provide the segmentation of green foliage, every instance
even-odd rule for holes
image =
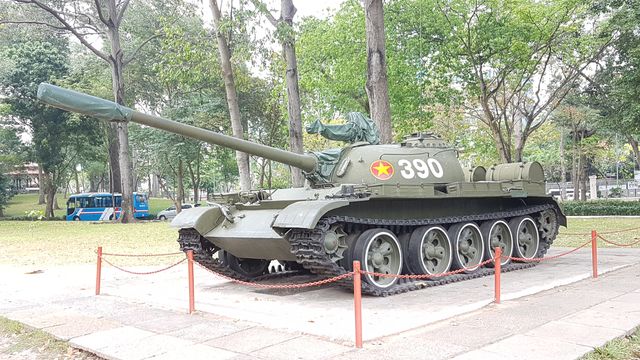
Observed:
[[[608,200],[600,200],[598,201],[576,201],[562,202],[561,207],[566,215],[573,216],[595,216],[604,215],[635,216],[640,215],[640,201],[630,201]]]

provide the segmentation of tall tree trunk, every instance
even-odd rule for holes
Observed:
[[[76,189],[76,193],[80,193],[80,188],[78,172],[75,168],[74,170],[75,184]]]
[[[220,59],[221,68],[225,85],[226,96],[229,110],[233,136],[239,138],[244,139],[244,134],[234,78],[232,70],[230,50],[224,35],[220,30],[221,26],[221,14],[220,9],[216,0],[210,0],[209,2],[216,34]],[[236,151],[236,161],[238,166],[239,172],[241,190],[246,191],[251,189],[251,180],[248,154],[242,152]]]
[[[39,192],[38,205],[46,204],[45,203],[45,179],[41,164],[38,164],[38,174]]]
[[[560,195],[562,200],[566,200],[566,174],[565,151],[565,142],[564,127],[562,127],[561,130],[560,146],[559,150],[560,158],[560,179],[561,183],[560,188]]]
[[[110,171],[110,183],[111,191],[115,193],[122,193],[122,184],[120,166],[120,145],[118,135],[117,123],[111,122],[108,125],[107,134],[108,148],[108,152]]]
[[[121,180],[122,208],[122,212],[120,216],[120,222],[125,223],[135,221],[132,197],[133,195],[133,188],[132,167],[129,153],[128,122],[124,121],[117,121],[115,124],[119,146],[119,167]],[[109,35],[111,46],[111,55],[112,85],[114,97],[117,104],[124,105],[124,87],[123,68],[124,64],[123,59],[123,53],[120,42],[120,36],[118,28],[114,27],[109,27]],[[108,7],[112,19],[116,18],[115,9],[116,11],[115,2]],[[114,185],[118,183],[114,177]],[[115,0],[109,0],[110,4]]]
[[[45,217],[48,219],[53,219],[55,216],[54,211],[55,195],[57,190],[54,184],[53,175],[48,173],[44,174],[45,186],[46,205],[45,210]]]
[[[574,200],[577,200],[579,195],[579,166],[580,168],[579,160],[580,156],[579,154],[578,139],[577,130],[578,129],[574,128],[573,144],[572,169],[572,182],[573,188]]]
[[[582,152],[580,161],[581,165],[580,172],[580,200],[582,201],[586,201],[587,199],[587,195],[586,197],[588,182],[587,171],[588,167],[586,155]]]
[[[630,145],[631,145],[635,160],[637,166],[640,168],[640,151],[639,144],[637,140],[631,136],[627,135],[627,139]]]
[[[286,64],[286,72],[285,79],[287,91],[289,122],[289,143],[291,151],[300,154],[304,152],[301,113],[301,106],[297,67],[297,61],[295,49],[295,40],[293,34],[293,18],[297,10],[293,4],[293,0],[281,0],[281,18],[283,22],[287,24],[290,29],[289,35],[282,43],[283,53]],[[292,166],[292,179],[293,187],[303,187],[305,180],[302,170]]]
[[[391,117],[386,68],[385,39],[384,26],[384,17],[383,4],[382,0],[364,0],[365,20],[365,24],[367,48],[367,70],[366,91],[368,96],[372,119],[378,127],[381,135],[381,143],[390,143],[393,141],[392,134]]]
[[[184,196],[184,179],[183,162],[181,158],[178,163],[177,178],[177,185],[176,208],[176,213],[180,213],[182,209],[182,205],[185,201]]]

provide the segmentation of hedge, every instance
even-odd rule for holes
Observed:
[[[610,215],[640,215],[640,201],[601,200],[596,201],[588,201],[584,202],[580,201],[570,201],[559,203],[565,215],[572,216],[587,216]]]

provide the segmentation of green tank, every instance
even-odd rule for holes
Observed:
[[[555,201],[545,193],[544,171],[538,162],[495,165],[489,168],[462,168],[456,151],[432,133],[412,134],[399,144],[378,144],[372,122],[356,113],[349,114],[349,123],[343,126],[327,126],[316,122],[309,130],[320,133],[329,138],[354,141],[343,148],[308,154],[298,154],[262,145],[136,111],[99,98],[47,84],[41,84],[38,91],[40,101],[61,109],[97,117],[104,120],[130,121],[259,156],[302,169],[308,181],[304,188],[247,191],[216,196],[214,205],[184,210],[170,224],[178,230],[181,250],[193,249],[197,262],[210,269],[241,280],[256,279],[268,274],[271,261],[276,260],[290,268],[304,269],[324,277],[336,276],[351,270],[352,262],[358,259],[367,273],[363,275],[363,292],[383,296],[489,274],[493,269],[477,266],[494,255],[494,249],[499,246],[503,254],[521,258],[519,263],[504,257],[501,261],[504,271],[533,266],[525,260],[544,256],[557,234],[560,225],[566,226],[566,218]],[[437,275],[432,278],[419,280],[400,279],[375,274],[418,274]],[[436,276],[452,270],[459,270],[456,275]]]

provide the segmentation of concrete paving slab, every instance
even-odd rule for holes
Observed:
[[[34,328],[43,328],[56,326],[66,324],[68,318],[75,317],[74,313],[66,311],[61,311],[54,308],[44,307],[45,308],[33,309],[34,308],[9,313],[5,316],[12,320],[18,321]]]
[[[245,330],[253,326],[249,324],[233,322],[226,319],[227,320],[209,321],[193,325],[174,331],[166,333],[169,335],[192,341],[196,343],[205,342],[209,340],[225,336]]]
[[[117,345],[133,342],[137,342],[141,340],[155,335],[154,333],[129,326],[125,326],[112,329],[95,332],[91,334],[75,338],[69,341],[71,345],[84,350],[92,352],[98,351],[108,346],[119,346]]]
[[[164,316],[141,322],[136,322],[135,326],[141,329],[158,333],[165,333],[179,330],[194,325],[201,324],[207,320],[200,317],[189,316],[185,316],[185,314],[168,313]]]
[[[509,357],[512,359],[544,360],[551,359],[557,360],[568,359],[574,359],[594,349],[587,346],[577,345],[572,343],[523,335],[515,335],[479,349]]]
[[[166,335],[154,335],[140,340],[123,343],[116,345],[112,345],[99,349],[97,354],[108,359],[139,360],[161,355],[170,351],[177,349],[186,349],[193,345],[189,341]]]
[[[611,339],[625,335],[624,331],[617,329],[590,326],[562,321],[552,321],[542,326],[532,329],[522,335],[533,336],[545,339],[559,340],[571,343],[595,348],[603,345]]]
[[[489,359],[494,360],[511,360],[516,359],[509,355],[505,355],[479,349],[480,350],[475,350],[461,354],[452,358],[451,360],[485,360]]]
[[[51,327],[46,327],[44,330],[58,338],[63,340],[67,340],[100,331],[112,329],[122,326],[119,322],[107,319],[101,319],[79,315],[74,315],[65,319],[67,323]]]
[[[241,353],[248,354],[257,350],[283,342],[294,338],[300,335],[275,330],[257,327],[253,327],[248,329],[233,333],[229,335],[207,341],[203,344]]]
[[[250,353],[250,355],[254,355],[260,358],[269,359],[294,359],[305,360],[328,359],[345,353],[352,350],[352,348],[343,346],[338,344],[310,337],[298,337],[272,345]]]
[[[220,360],[235,359],[241,354],[201,344],[193,344],[186,347],[171,350],[163,354],[151,357],[150,360],[173,360],[177,359],[200,360]]]

